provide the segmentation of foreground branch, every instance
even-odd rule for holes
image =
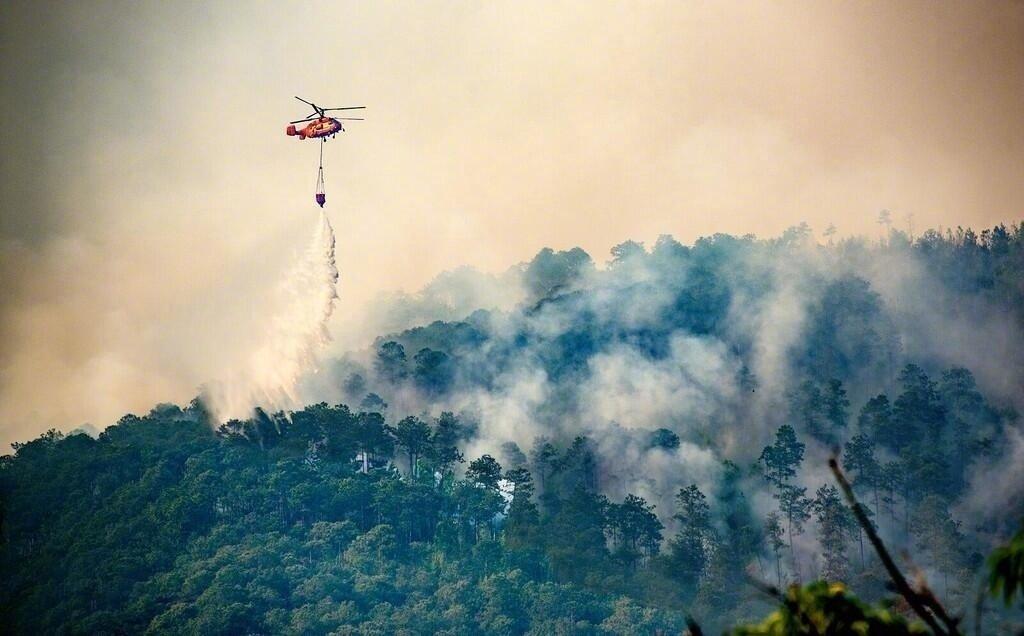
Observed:
[[[864,530],[898,591],[907,601],[916,614],[938,635],[960,635],[955,622],[949,619],[944,609],[930,611],[926,605],[937,605],[942,608],[934,597],[923,603],[921,596],[912,588],[895,563],[856,497],[850,484],[841,470],[835,457],[829,458],[829,466],[841,488],[857,520]],[[948,628],[943,630],[932,611],[934,611],[942,617]]]

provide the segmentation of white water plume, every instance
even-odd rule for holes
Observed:
[[[338,271],[335,262],[335,235],[326,214],[321,211],[318,223],[308,247],[287,271],[275,289],[257,333],[259,339],[248,349],[249,353],[228,376],[206,388],[204,396],[214,416],[220,421],[249,418],[257,406],[269,412],[294,408],[300,404],[297,388],[302,376],[316,370],[318,352],[332,339],[326,327],[337,297]]]

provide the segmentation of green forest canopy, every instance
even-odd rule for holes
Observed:
[[[680,633],[691,616],[708,632],[769,633],[858,622],[894,634],[919,629],[904,605],[885,606],[887,576],[834,481],[812,481],[824,468],[807,465],[814,449],[839,448],[841,462],[874,525],[887,541],[910,551],[934,592],[953,613],[971,614],[982,576],[1006,602],[989,602],[979,617],[989,631],[1020,630],[1021,536],[1006,544],[1022,512],[1020,501],[1008,501],[1001,518],[958,517],[979,468],[1004,465],[1019,418],[1008,403],[987,399],[969,369],[908,358],[896,319],[868,281],[838,269],[816,282],[801,343],[787,352],[791,376],[765,445],[746,459],[730,457],[719,435],[730,426],[754,426],[738,417],[763,382],[747,363],[755,347],[727,323],[732,298],[772,289],[761,268],[801,248],[798,233],[775,241],[715,237],[688,248],[665,238],[649,253],[637,244],[620,246],[608,271],[595,272],[579,252],[542,254],[525,271],[537,281],[532,301],[507,318],[517,329],[499,332],[479,314],[464,322],[438,323],[379,340],[369,365],[340,362],[336,379],[351,406],[315,404],[290,414],[257,411],[251,419],[216,424],[201,398],[184,408],[162,404],[144,417],[129,415],[97,436],[48,432],[0,459],[0,564],[0,622],[16,633],[376,634],[381,633]],[[596,432],[625,439],[641,463],[659,457],[681,458],[689,446],[706,447],[717,463],[710,483],[679,483],[668,504],[649,501],[638,491],[608,496],[613,462],[594,435],[554,425],[525,449],[506,439],[493,454],[464,455],[488,428],[478,412],[389,414],[390,397],[412,389],[428,407],[469,389],[494,391],[504,370],[527,354],[541,364],[558,397],[535,416],[546,425],[580,408],[564,395],[587,378],[597,356],[626,342],[648,360],[671,360],[672,340],[681,334],[723,342],[738,364],[728,382],[745,389],[698,430],[686,419],[656,429],[609,426]],[[996,307],[1020,323],[1024,310],[1024,231],[1016,227],[860,248],[870,255],[898,249],[928,265],[943,293],[963,300],[961,308]],[[594,311],[610,288],[621,302],[658,290],[657,319]],[[554,312],[574,317],[560,332],[537,330],[537,320]],[[787,590],[781,602],[752,588],[750,578]],[[987,568],[984,554],[1002,542]]]

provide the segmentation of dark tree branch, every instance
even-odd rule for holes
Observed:
[[[828,463],[859,523],[862,527],[896,587],[897,591],[905,598],[915,612],[929,627],[936,635],[960,635],[955,623],[951,625],[947,623],[949,630],[944,629],[939,623],[918,594],[913,589],[898,568],[856,497],[850,484],[841,470],[834,455]]]
[[[916,593],[923,604],[931,610],[945,625],[951,629],[951,634],[956,632],[961,619],[960,617],[952,617],[948,614],[936,595],[927,582],[927,579],[922,569],[917,566],[913,561],[911,556],[908,552],[904,551],[900,555],[904,562],[907,563],[915,578]]]

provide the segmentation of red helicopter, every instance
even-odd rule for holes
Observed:
[[[291,136],[296,136],[301,140],[308,138],[317,138],[321,140],[320,153],[320,163],[318,173],[315,197],[315,201],[322,208],[326,201],[323,172],[323,142],[340,132],[345,132],[341,120],[352,120],[361,121],[363,118],[343,117],[330,117],[325,114],[329,111],[338,111],[364,109],[364,106],[354,107],[328,108],[322,108],[313,103],[296,96],[295,98],[312,107],[314,112],[305,118],[290,122],[286,129],[286,135]],[[311,122],[301,129],[296,130],[295,123]]]
[[[327,137],[332,137],[339,132],[345,132],[341,120],[363,120],[362,118],[344,117],[330,117],[325,114],[329,111],[335,111],[365,109],[365,106],[353,107],[329,108],[322,108],[313,103],[296,96],[295,98],[309,105],[314,109],[313,113],[302,119],[290,122],[286,129],[286,135],[291,136],[296,136],[301,140],[308,138],[320,138],[326,140]],[[295,128],[296,123],[312,122],[300,129]]]

